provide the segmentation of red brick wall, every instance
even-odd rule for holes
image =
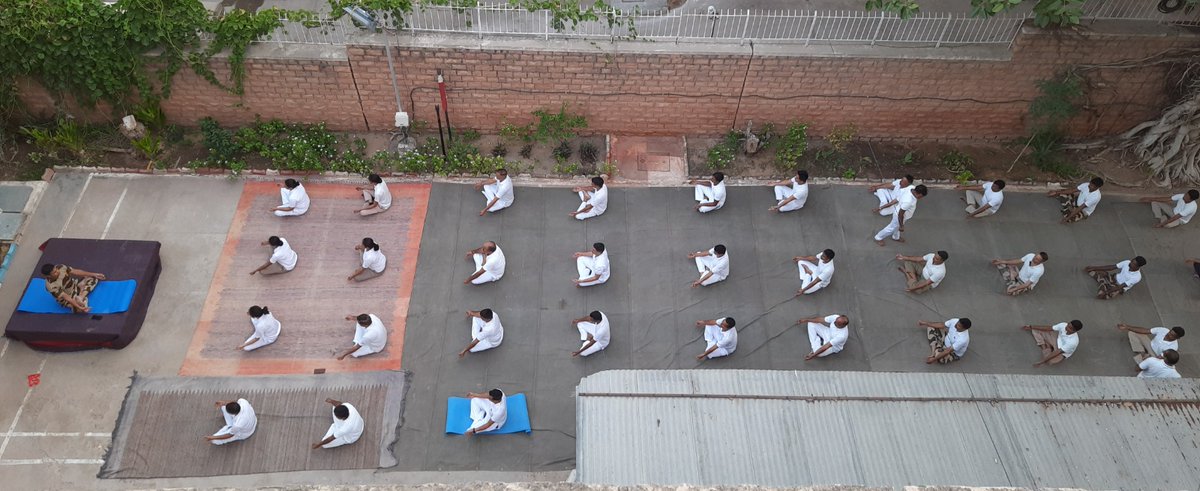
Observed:
[[[1068,65],[1093,65],[1128,59],[1140,59],[1173,47],[1200,45],[1194,36],[1026,33],[1018,38],[1008,61],[931,60],[884,58],[653,54],[615,54],[509,50],[392,48],[403,104],[416,120],[434,121],[433,106],[438,103],[435,70],[443,69],[450,92],[450,117],[455,126],[494,130],[504,122],[526,123],[535,108],[554,108],[566,101],[588,117],[589,131],[634,134],[718,134],[746,123],[806,121],[817,135],[838,124],[855,123],[864,138],[1005,140],[1025,134],[1028,102],[1038,94],[1035,81],[1051,77]],[[170,118],[186,124],[208,115],[233,125],[252,121],[255,114],[295,121],[324,121],[337,130],[389,130],[396,104],[383,47],[351,46],[346,60],[248,60],[245,98],[224,93],[188,71],[177,76],[173,98],[164,105]],[[1076,137],[1116,133],[1156,114],[1164,103],[1165,66],[1133,69],[1088,69],[1091,86],[1088,108],[1070,125]],[[47,99],[30,90],[25,99],[33,109],[48,110]],[[739,98],[749,62],[749,73],[739,107]]]

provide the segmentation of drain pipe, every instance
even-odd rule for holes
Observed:
[[[445,83],[442,70],[440,67],[437,71],[437,75],[436,79],[438,86],[442,111],[446,121],[446,127],[448,139],[451,143],[453,142],[452,125],[449,120],[448,101]]]

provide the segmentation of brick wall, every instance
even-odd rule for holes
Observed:
[[[438,101],[435,72],[442,68],[450,91],[450,117],[455,126],[494,130],[504,122],[527,123],[534,108],[554,108],[566,101],[588,117],[589,131],[634,134],[718,134],[747,121],[784,123],[794,120],[811,122],[813,132],[820,135],[836,124],[855,123],[864,138],[998,140],[1023,135],[1028,102],[1039,93],[1035,81],[1051,77],[1067,65],[1092,65],[1146,57],[1170,48],[1200,45],[1194,36],[1078,33],[1047,33],[1035,31],[1018,36],[1010,60],[990,61],[841,57],[806,57],[694,54],[625,54],[486,49],[392,48],[403,104],[416,120],[434,121],[433,107]],[[206,115],[234,125],[252,121],[255,114],[295,121],[325,121],[336,130],[389,130],[396,104],[383,47],[353,46],[346,48],[347,60],[247,60],[246,97],[229,96],[188,71],[177,77],[173,98],[164,105],[171,119],[189,124]],[[1165,66],[1132,69],[1097,68],[1086,71],[1092,86],[1088,108],[1070,125],[1075,136],[1111,135],[1155,115],[1164,103]],[[31,108],[47,111],[47,99],[32,89],[24,95]]]

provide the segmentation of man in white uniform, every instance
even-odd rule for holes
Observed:
[[[911,256],[897,255],[896,260],[902,261],[902,266],[897,269],[905,275],[907,287],[906,292],[917,294],[926,292],[940,285],[946,274],[945,262],[949,257],[947,251],[938,251],[921,256]]]
[[[495,173],[495,177],[484,180],[475,184],[475,191],[481,191],[487,201],[484,209],[479,212],[479,216],[484,216],[490,212],[495,212],[508,207],[512,205],[515,199],[512,179],[508,177],[508,171],[504,168],[498,168]]]
[[[963,318],[953,318],[943,322],[918,321],[918,327],[925,328],[931,353],[924,361],[928,364],[938,363],[947,364],[959,360],[966,353],[969,342],[969,334],[967,330],[972,326],[970,318]]]
[[[688,184],[695,186],[694,198],[698,203],[695,207],[696,211],[703,213],[707,213],[722,208],[726,202],[726,186],[724,182],[725,176],[722,172],[715,172],[710,179],[697,179],[689,180]]]
[[[250,276],[260,272],[264,275],[269,275],[280,274],[292,271],[295,267],[298,261],[298,255],[290,246],[287,240],[277,236],[272,236],[260,244],[264,246],[271,246],[273,250],[268,262],[250,272]]]
[[[1070,357],[1078,347],[1079,341],[1078,332],[1083,329],[1083,323],[1077,319],[1072,321],[1059,323],[1052,326],[1040,326],[1028,325],[1022,326],[1022,330],[1031,332],[1036,344],[1041,350],[1043,358],[1032,366],[1039,367],[1048,364],[1057,364]]]
[[[370,185],[357,187],[355,188],[361,192],[365,204],[362,208],[353,211],[363,217],[381,213],[389,209],[392,203],[392,197],[389,189],[387,185],[378,174],[371,173],[368,177]]]
[[[799,170],[796,177],[786,180],[771,183],[769,185],[773,187],[776,203],[777,204],[768,210],[777,213],[794,211],[802,208],[806,203],[809,191],[809,187],[807,182],[809,175],[806,170]]]
[[[1139,200],[1151,204],[1153,214],[1158,221],[1153,227],[1158,228],[1173,228],[1188,223],[1197,212],[1197,201],[1200,197],[1200,191],[1193,189],[1183,193],[1170,196],[1148,197]]]
[[[579,332],[582,345],[579,350],[572,352],[573,357],[592,355],[606,348],[610,341],[610,325],[607,316],[599,311],[593,311],[587,316],[572,320]]]
[[[1104,184],[1104,179],[1097,177],[1074,188],[1051,191],[1046,195],[1050,197],[1057,197],[1060,201],[1063,218],[1059,222],[1064,224],[1086,219],[1091,216],[1101,199],[1100,189]]]
[[[507,402],[505,394],[499,388],[491,390],[487,393],[468,393],[467,396],[470,400],[470,416],[472,420],[472,424],[465,434],[469,436],[498,429],[502,427],[507,421]]]
[[[225,425],[212,435],[203,438],[215,445],[222,445],[233,442],[248,439],[256,430],[257,419],[254,409],[246,399],[238,399],[234,401],[216,401],[215,406],[221,410]]]
[[[691,287],[708,286],[726,279],[729,274],[729,259],[726,253],[728,249],[722,244],[718,244],[707,251],[700,251],[689,253],[687,257],[694,260],[700,276],[697,280],[691,283]]]
[[[248,309],[248,314],[251,318],[253,329],[253,334],[237,349],[249,352],[264,346],[274,343],[277,339],[281,331],[281,323],[271,314],[266,306],[253,306]]]
[[[882,204],[874,211],[879,212],[886,209],[893,209],[890,222],[873,237],[875,241],[880,247],[885,245],[884,239],[890,235],[894,241],[904,242],[901,235],[904,231],[905,224],[916,213],[917,201],[924,198],[928,192],[927,188],[923,185],[918,185],[908,189],[903,189],[898,192],[898,196],[890,202]]]
[[[603,214],[607,210],[608,196],[608,189],[602,177],[591,177],[591,186],[582,186],[573,188],[573,192],[576,192],[580,198],[581,204],[575,212],[568,213],[569,215],[579,220],[590,218]]]
[[[911,191],[914,186],[914,178],[910,175],[906,175],[895,180],[868,187],[868,191],[874,194],[878,200],[880,206],[872,211],[876,211],[883,216],[890,216],[894,211],[894,205],[888,205],[897,200],[903,191]]]
[[[1175,367],[1180,358],[1179,353],[1175,350],[1168,349],[1160,356],[1149,357],[1139,363],[1139,369],[1138,378],[1162,378],[1169,379],[1173,378],[1177,379],[1182,377]]]
[[[1145,328],[1122,323],[1117,325],[1117,330],[1126,331],[1133,354],[1135,363],[1139,363],[1147,358],[1155,356],[1162,356],[1166,350],[1179,350],[1178,340],[1185,335],[1185,330],[1181,326],[1176,326],[1169,329],[1164,327]]]
[[[1003,180],[987,181],[980,185],[958,185],[956,189],[965,191],[965,201],[968,205],[965,209],[968,219],[992,215],[998,212],[1004,199],[1003,190],[1006,184]]]
[[[1037,284],[1044,273],[1044,263],[1049,259],[1046,251],[1036,253],[1029,253],[1018,259],[1005,260],[1001,259],[996,259],[990,262],[1000,271],[1006,286],[1006,294],[1013,296],[1031,291]]]
[[[466,311],[467,317],[471,319],[471,341],[458,355],[461,359],[469,353],[475,353],[494,348],[500,345],[503,340],[504,330],[498,315],[486,308],[479,311]]]
[[[344,318],[348,321],[355,321],[355,332],[352,346],[337,356],[338,361],[343,360],[348,355],[356,358],[380,352],[385,348],[387,340],[387,330],[380,318],[373,314],[360,314],[356,316],[350,314]]]
[[[487,241],[480,247],[467,252],[466,259],[474,262],[475,272],[465,280],[463,284],[470,284],[479,285],[500,280],[505,272],[506,260],[503,252],[494,241]]]
[[[798,266],[801,288],[796,292],[796,296],[814,293],[829,285],[835,270],[833,260],[835,254],[832,249],[827,249],[813,256],[795,256],[792,261]]]
[[[574,254],[577,265],[578,278],[571,281],[578,287],[584,287],[602,284],[608,281],[610,274],[610,262],[604,243],[596,242],[591,251],[578,252]]]
[[[699,361],[727,356],[736,350],[737,338],[736,321],[731,316],[719,319],[696,321],[696,327],[704,329],[703,337],[706,343],[706,351],[696,357]]]
[[[810,340],[811,352],[804,357],[805,361],[834,354],[843,350],[849,334],[848,327],[849,323],[848,316],[837,314],[832,314],[824,317],[805,318],[797,321],[796,325],[806,324],[808,336]]]
[[[282,186],[280,191],[282,204],[272,210],[275,215],[280,217],[295,216],[299,216],[304,214],[308,211],[310,204],[310,199],[303,185],[294,179],[288,178]]]
[[[1142,274],[1140,270],[1146,263],[1145,257],[1140,256],[1111,265],[1099,266],[1089,266],[1084,269],[1098,284],[1097,299],[1110,299],[1126,292],[1142,280]]]
[[[332,405],[333,422],[324,436],[322,440],[312,445],[312,449],[323,448],[328,449],[354,443],[359,440],[364,430],[365,422],[354,406],[348,403],[328,398],[324,401]]]

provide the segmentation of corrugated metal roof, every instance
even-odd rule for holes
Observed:
[[[658,484],[800,486],[837,484],[871,486],[939,485],[1145,489],[1200,489],[1200,384],[1193,380],[1151,381],[1136,378],[950,374],[732,370],[656,371],[617,370],[598,373],[583,379],[577,389],[577,478],[582,483],[619,485]]]

